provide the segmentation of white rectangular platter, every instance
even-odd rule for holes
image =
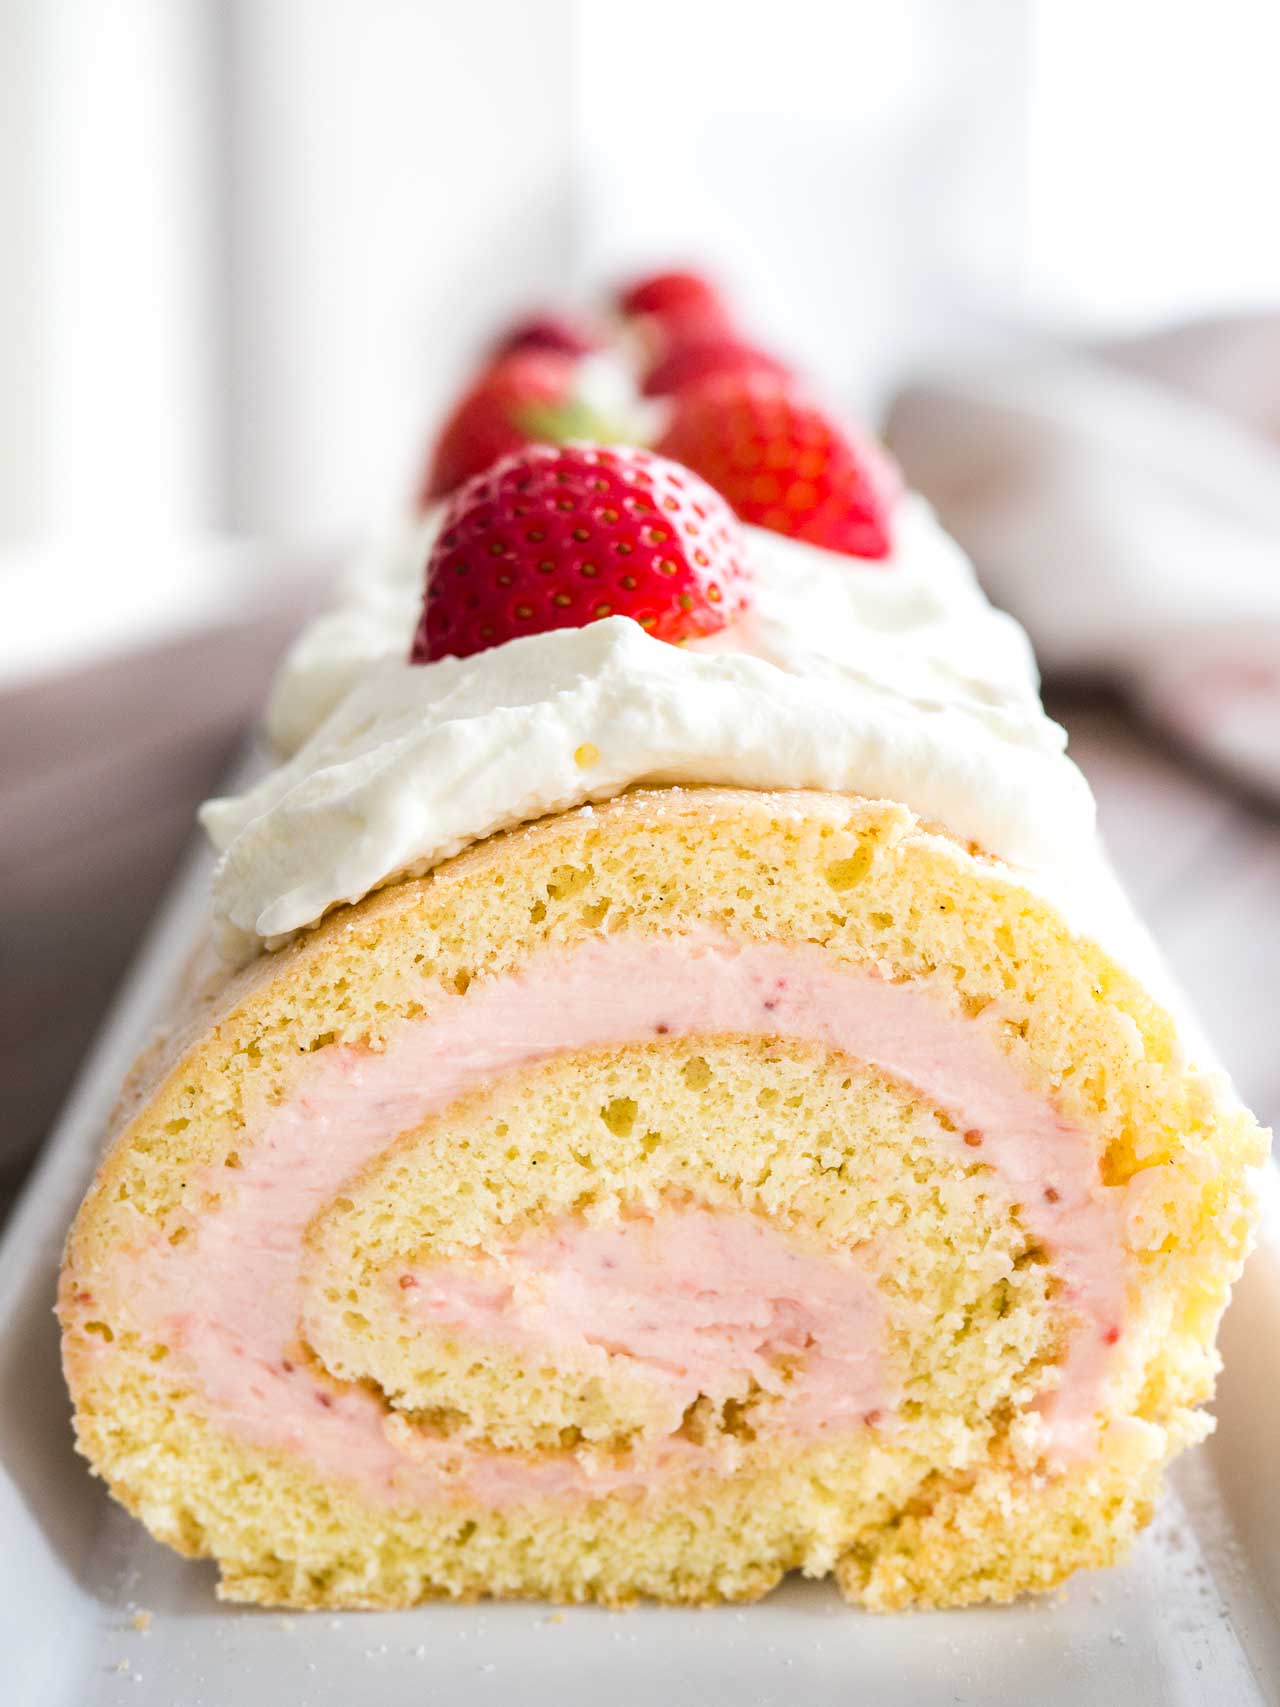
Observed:
[[[182,967],[206,921],[208,865],[194,854],[158,919],[0,1248],[0,1704],[4,1707],[414,1707],[519,1703],[521,1707],[643,1707],[730,1702],[736,1707],[938,1707],[955,1702],[1000,1707],[1280,1707],[1280,1221],[1275,1210],[1226,1320],[1217,1435],[1178,1467],[1158,1517],[1125,1567],[1079,1578],[1047,1601],[953,1613],[874,1616],[846,1609],[831,1586],[792,1582],[758,1606],[696,1612],[646,1608],[624,1613],[529,1604],[425,1607],[412,1613],[282,1616],[219,1604],[211,1567],[177,1561],[113,1506],[73,1451],[51,1307],[61,1238],[94,1163],[103,1126],[129,1063],[165,1010]]]

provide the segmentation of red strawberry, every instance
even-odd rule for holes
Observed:
[[[643,384],[643,393],[648,396],[663,396],[673,394],[712,375],[724,372],[760,372],[785,375],[788,371],[783,363],[766,351],[730,334],[712,332],[676,339],[648,371]]]
[[[744,606],[747,583],[742,535],[726,503],[694,474],[648,451],[626,447],[536,445],[507,457],[453,495],[428,562],[423,612],[410,655],[414,663],[474,654],[521,636],[582,625],[612,615],[631,617],[657,639],[676,642],[724,629]]]
[[[686,463],[716,488],[745,521],[833,551],[878,560],[890,554],[892,512],[902,489],[899,471],[889,455],[870,439],[835,420],[792,381],[778,375],[724,372],[677,394],[670,422],[656,448],[660,453]]]
[[[512,324],[493,346],[493,357],[498,358],[523,350],[544,350],[577,357],[590,353],[598,347],[598,342],[587,329],[564,316],[552,313],[542,313],[526,317]]]
[[[504,455],[538,439],[552,436],[543,425],[546,413],[569,404],[577,363],[566,355],[543,351],[525,351],[503,358],[485,371],[454,407],[436,441],[420,497],[421,506],[447,494]]]
[[[691,271],[670,270],[642,277],[618,292],[617,301],[620,311],[627,316],[653,316],[661,320],[680,320],[698,318],[727,325],[729,317],[726,304],[716,287],[701,275]]]

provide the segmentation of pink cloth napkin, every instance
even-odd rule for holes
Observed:
[[[1194,326],[1142,340],[1087,349],[1032,348],[988,365],[933,376],[900,393],[886,433],[910,480],[935,503],[942,521],[970,552],[992,596],[1027,625],[1047,674],[1116,680],[1158,724],[1249,787],[1280,803],[1280,315]]]

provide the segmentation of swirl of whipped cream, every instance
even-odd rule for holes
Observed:
[[[1022,629],[986,602],[966,561],[921,501],[904,505],[895,557],[872,567],[749,528],[749,550],[756,581],[752,609],[733,629],[682,648],[654,640],[627,617],[531,636],[467,658],[411,666],[406,660],[421,590],[404,565],[423,548],[395,553],[344,606],[310,628],[287,659],[272,704],[277,737],[300,737],[313,717],[324,717],[290,759],[241,796],[208,802],[201,819],[221,856],[213,884],[219,946],[234,959],[279,942],[331,909],[402,876],[418,874],[497,830],[644,784],[718,784],[761,788],[819,788],[896,799],[986,850],[1036,870],[1058,866],[1092,843],[1093,797],[1064,752],[1065,736],[1040,707],[1034,662]]]
[[[273,748],[286,757],[296,751],[326,718],[369,666],[394,657],[407,657],[421,607],[426,563],[439,525],[442,505],[419,517],[396,519],[345,568],[338,585],[338,603],[309,621],[289,647],[275,675],[265,712],[266,729]]]

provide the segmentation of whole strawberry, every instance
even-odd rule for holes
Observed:
[[[620,289],[617,295],[617,307],[626,317],[651,316],[664,321],[699,321],[707,325],[720,324],[727,327],[729,320],[727,305],[717,288],[701,274],[685,270],[669,270],[645,276]]]
[[[512,324],[496,341],[492,353],[495,358],[526,350],[543,350],[575,357],[585,356],[598,348],[598,341],[587,328],[563,315],[548,312],[528,316]]]
[[[743,608],[748,587],[742,532],[723,500],[692,472],[650,452],[627,447],[537,445],[508,456],[454,494],[427,565],[423,611],[410,656],[414,663],[475,654],[511,639],[619,615],[632,618],[657,639],[676,643],[725,628]]]
[[[668,425],[656,448],[660,453],[686,463],[716,488],[744,521],[835,552],[872,560],[886,558],[892,550],[892,516],[902,488],[897,465],[874,441],[837,421],[794,382],[782,376],[740,371],[716,375],[677,393]]]
[[[462,397],[444,423],[432,453],[420,495],[421,506],[441,498],[503,456],[527,444],[555,436],[548,428],[548,416],[571,405],[577,362],[565,353],[526,349],[500,359],[487,369]]]
[[[731,372],[756,372],[784,375],[789,371],[780,360],[761,348],[727,333],[713,331],[675,339],[647,372],[642,389],[645,396],[663,396],[670,395],[717,374]]]

